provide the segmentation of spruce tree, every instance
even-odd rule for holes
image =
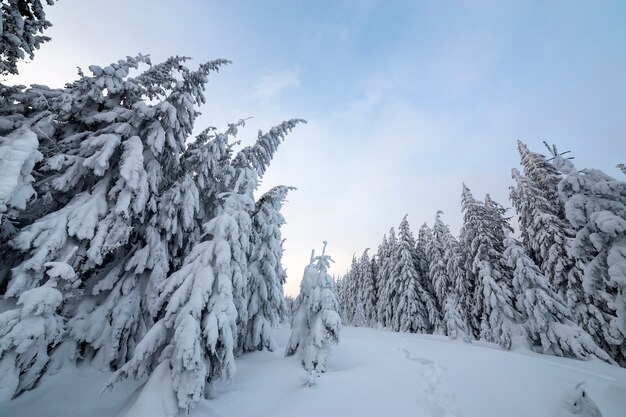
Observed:
[[[37,134],[44,160],[34,168],[41,179],[34,185],[39,198],[17,216],[19,230],[5,248],[12,256],[3,260],[0,274],[6,281],[5,298],[19,298],[24,292],[47,284],[46,263],[65,262],[76,271],[78,281],[63,292],[63,315],[68,318],[67,329],[70,337],[81,346],[81,354],[100,368],[116,368],[129,358],[136,344],[152,321],[149,313],[155,296],[155,289],[165,278],[172,264],[171,259],[187,248],[180,247],[183,233],[194,235],[198,191],[191,174],[182,173],[181,158],[196,115],[194,106],[205,102],[203,93],[209,72],[217,71],[227,60],[210,61],[192,72],[183,65],[186,59],[176,57],[151,67],[133,79],[128,77],[129,71],[150,60],[140,55],[105,67],[90,66],[93,76],[81,75],[79,80],[57,91],[42,87],[6,89],[3,101],[12,105],[2,107],[4,117],[17,129],[26,126]],[[30,362],[20,360],[22,373],[40,358],[33,358]],[[85,291],[77,297],[74,287]],[[169,204],[176,204],[177,210],[170,210]]]
[[[463,184],[461,201],[463,216],[463,224],[460,236],[460,243],[463,255],[465,276],[464,285],[469,298],[467,302],[469,325],[474,339],[480,338],[480,324],[483,312],[483,287],[480,281],[474,265],[474,261],[477,253],[477,248],[473,243],[479,239],[483,226],[481,221],[483,208],[479,201],[476,200],[467,186]]]
[[[280,228],[285,222],[280,210],[288,192],[292,188],[283,186],[277,186],[265,193],[258,201],[252,217],[252,246],[249,270],[250,274],[247,298],[247,308],[248,320],[244,347],[246,351],[261,350],[265,348],[272,350],[274,346],[272,339],[272,330],[286,314],[286,304],[283,291],[283,287],[286,277],[281,263],[282,251],[282,240]]]
[[[444,244],[444,254],[446,261],[446,271],[450,285],[447,292],[446,301],[443,307],[443,318],[447,335],[454,338],[458,337],[462,337],[466,342],[472,339],[472,332],[469,324],[471,321],[471,312],[473,300],[473,295],[470,289],[470,284],[467,280],[467,274],[465,268],[465,254],[458,240],[450,233],[445,235]]]
[[[332,347],[339,342],[340,319],[338,312],[338,303],[334,292],[333,281],[327,271],[332,260],[325,252],[327,242],[324,242],[324,247],[321,255],[317,256],[312,252],[310,264],[306,267],[300,288],[299,307],[293,322],[292,331],[286,351],[286,356],[291,356],[297,353],[305,370],[314,373],[324,372],[326,368],[326,363]]]
[[[398,240],[392,257],[393,261],[392,278],[396,293],[393,301],[395,308],[391,324],[391,328],[396,331],[428,333],[438,324],[438,315],[435,303],[431,295],[422,285],[423,281],[419,274],[419,260],[416,253],[416,243],[409,226],[406,215],[401,222],[399,228]]]
[[[533,254],[532,258],[539,265],[549,281],[553,289],[562,297],[566,297],[569,284],[568,274],[572,268],[574,261],[570,257],[567,251],[569,239],[567,226],[565,222],[559,218],[557,209],[529,179],[521,175],[517,170],[513,169],[512,174],[517,186],[511,188],[511,200],[517,211],[525,247],[529,248],[529,252]]]
[[[364,313],[365,323],[369,326],[373,326],[376,321],[376,307],[377,303],[376,294],[376,286],[374,274],[372,267],[373,263],[368,256],[368,249],[366,249],[361,257],[359,261],[360,278],[362,285],[360,295],[362,302],[362,308]]]
[[[513,272],[513,288],[517,309],[523,313],[525,335],[528,339],[530,346],[541,353],[583,359],[593,356],[611,362],[610,357],[593,340],[591,336],[576,323],[563,299],[551,289],[545,277],[531,258],[527,255],[519,242],[511,236],[505,240],[505,250],[504,255]]]
[[[393,277],[393,257],[396,250],[397,242],[394,229],[391,227],[388,237],[381,245],[379,258],[380,262],[379,276],[378,280],[379,284],[378,320],[383,327],[391,327],[393,317],[395,313],[395,302],[397,291]]]
[[[558,186],[561,199],[565,202],[565,215],[576,232],[572,245],[572,254],[576,259],[584,275],[582,285],[585,296],[591,301],[586,304],[585,314],[579,314],[583,326],[594,338],[596,342],[622,366],[626,365],[626,182],[617,180],[598,170],[592,169],[577,170],[571,161],[560,154],[553,146],[554,165],[564,174]]]
[[[469,342],[470,334],[467,315],[468,293],[463,266],[462,252],[455,238],[441,219],[442,212],[438,210],[427,249],[427,255],[430,260],[429,271],[429,281],[431,282],[441,319],[440,325],[436,332],[448,335],[454,338],[460,337]]]
[[[494,201],[487,195],[483,204],[474,199],[469,189],[464,184],[462,206],[464,214],[463,241],[466,252],[466,271],[469,277],[474,283],[474,293],[473,326],[480,325],[479,329],[473,328],[474,334],[478,333],[481,339],[500,344],[504,348],[510,348],[520,336],[519,315],[513,304],[512,279],[511,271],[504,259],[504,239],[510,228],[507,221],[504,217],[505,209]]]
[[[436,215],[431,234],[426,250],[426,255],[430,262],[427,269],[428,273],[428,281],[430,282],[439,315],[440,317],[446,302],[446,300],[452,284],[447,268],[447,260],[445,256],[445,242],[449,238],[450,232],[447,226],[442,222],[441,217],[442,212],[438,211]],[[441,327],[434,331],[446,334],[445,322],[441,322]]]

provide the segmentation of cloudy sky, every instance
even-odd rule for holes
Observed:
[[[257,129],[264,129],[292,117],[306,118],[309,124],[297,128],[279,150],[259,192],[278,184],[297,186],[284,210],[285,265],[288,269],[287,294],[297,294],[300,278],[312,248],[319,248],[326,239],[336,262],[330,273],[344,273],[354,252],[377,247],[384,233],[407,213],[415,233],[423,222],[432,223],[436,210],[444,210],[444,219],[456,233],[461,225],[460,199],[461,183],[465,181],[479,198],[487,192],[507,207],[511,168],[519,164],[515,140],[522,139],[534,150],[543,151],[543,139],[571,152],[578,167],[598,167],[615,176],[622,175],[613,167],[626,159],[626,3],[618,1],[463,1],[459,2],[350,0],[283,1],[121,0],[63,0],[47,10],[54,27],[47,33],[54,39],[39,51],[34,62],[21,65],[21,75],[9,81],[60,86],[76,77],[76,66],[104,65],[140,51],[159,61],[176,54],[191,56],[197,62],[226,57],[234,63],[212,77],[198,129],[252,116],[242,138],[245,144],[255,139]]]

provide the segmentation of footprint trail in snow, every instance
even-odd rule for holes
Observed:
[[[444,392],[442,386],[442,375],[448,368],[427,358],[421,357],[405,345],[401,350],[404,357],[409,361],[415,363],[419,371],[416,375],[416,385],[419,389],[417,393],[418,400],[425,412],[425,415],[435,417],[464,417],[460,411],[454,394],[450,393]]]

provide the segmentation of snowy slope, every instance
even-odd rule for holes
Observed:
[[[342,329],[341,341],[328,362],[329,371],[321,376],[316,386],[306,388],[302,382],[304,374],[295,358],[284,358],[282,349],[275,352],[259,352],[245,355],[237,361],[238,370],[234,383],[217,387],[214,399],[202,402],[189,416],[249,417],[394,416],[470,417],[573,416],[563,407],[563,398],[578,382],[585,381],[585,390],[606,417],[624,417],[626,408],[626,370],[597,361],[585,362],[528,353],[503,351],[494,345],[483,343],[467,344],[449,341],[446,337],[395,333],[382,330],[346,327]],[[112,392],[99,393],[109,375],[85,367],[66,370],[45,380],[40,387],[7,404],[0,404],[0,417],[68,417],[91,416],[112,417],[121,406],[123,399],[131,394],[136,385],[126,383],[116,387]],[[277,335],[279,345],[285,346],[289,330],[280,329]],[[152,412],[145,412],[145,417],[158,417]]]

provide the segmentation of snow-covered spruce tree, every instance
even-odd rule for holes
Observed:
[[[17,65],[18,61],[28,58],[33,59],[35,51],[45,42],[50,41],[49,37],[43,35],[44,30],[53,25],[46,19],[44,7],[41,0],[3,0],[1,4],[2,16],[0,35],[0,74],[18,74]],[[46,0],[47,5],[53,5],[55,0]]]
[[[416,253],[416,243],[409,226],[406,215],[399,224],[398,240],[393,255],[393,268],[391,273],[393,278],[393,284],[396,289],[396,294],[393,300],[395,309],[391,324],[391,328],[396,331],[410,332],[429,333],[438,325],[439,318],[435,302],[432,296],[422,285],[423,280],[419,274],[419,260]]]
[[[345,289],[345,275],[340,277],[335,280],[335,290],[336,296],[339,306],[339,312],[342,323],[347,323],[345,311],[346,307],[346,299],[347,295]],[[291,310],[295,313],[293,309]]]
[[[622,163],[621,163],[617,165],[617,168],[621,170],[620,171],[626,175],[626,165],[625,165]]]
[[[447,260],[445,256],[445,242],[449,238],[450,232],[448,228],[441,219],[442,211],[437,211],[432,230],[425,249],[427,259],[429,260],[428,275],[428,280],[430,281],[438,311],[441,313],[446,302],[452,283],[447,270]],[[445,322],[440,322],[441,326],[433,330],[436,333],[446,334]]]
[[[529,151],[524,144],[518,142],[519,149],[526,177],[513,168],[512,175],[516,183],[516,187],[511,187],[510,197],[519,217],[522,240],[531,257],[540,267],[555,291],[566,299],[569,283],[569,273],[574,274],[578,271],[572,271],[575,261],[569,254],[567,250],[572,232],[563,215],[563,206],[557,194],[557,186],[560,176],[543,155],[537,154]]]
[[[503,348],[510,348],[519,336],[519,314],[515,309],[513,302],[512,283],[511,271],[503,258],[504,246],[504,239],[510,228],[507,221],[504,217],[505,209],[493,201],[487,194],[484,205],[475,200],[467,186],[463,185],[462,204],[464,215],[464,223],[462,233],[463,246],[466,252],[466,271],[468,279],[474,284],[474,293],[472,321],[474,336],[492,342],[500,344]]]
[[[515,296],[515,303],[519,311],[523,312],[524,328],[530,347],[541,353],[583,359],[595,356],[606,361],[611,361],[610,357],[593,340],[591,336],[576,323],[563,299],[551,289],[544,275],[517,240],[509,236],[505,241],[505,250],[504,255],[513,272],[513,289]]]
[[[379,266],[380,264],[376,256],[373,256],[370,261],[370,268],[372,276],[373,286],[373,295],[372,299],[375,300],[371,306],[371,313],[369,327],[378,327],[379,323],[378,318],[378,308],[379,286],[378,280],[379,274]]]
[[[154,394],[170,397],[176,396],[179,412],[186,412],[207,394],[213,380],[231,378],[234,372],[234,355],[241,351],[238,346],[245,332],[239,328],[240,324],[236,290],[240,285],[241,297],[238,302],[246,302],[247,278],[247,248],[251,238],[250,209],[252,202],[251,193],[258,181],[258,176],[264,173],[280,141],[300,120],[291,120],[271,129],[267,134],[260,134],[255,144],[240,151],[225,168],[220,178],[231,191],[220,192],[217,214],[204,225],[205,240],[194,246],[180,268],[157,288],[158,296],[151,311],[158,319],[138,344],[131,359],[114,374],[108,386],[130,376],[139,378],[147,374],[152,378],[168,379],[169,383],[158,385],[170,392]],[[228,131],[236,132],[236,125],[231,125]],[[150,379],[145,387],[151,389]]]
[[[483,312],[483,287],[480,281],[474,265],[477,249],[474,245],[474,241],[478,240],[483,228],[484,209],[481,203],[474,198],[467,186],[463,183],[462,192],[461,204],[463,215],[463,224],[460,235],[460,244],[463,256],[465,277],[464,281],[466,292],[469,296],[467,301],[469,325],[474,339],[480,339],[480,325]]]
[[[284,323],[289,324],[290,324],[294,313],[295,313],[295,301],[294,297],[290,296],[285,296],[285,303],[286,309],[284,317]]]
[[[185,58],[174,58],[153,67],[133,78],[128,77],[128,72],[143,62],[150,63],[147,57],[140,56],[120,61],[105,68],[91,66],[93,77],[84,76],[59,91],[37,86],[24,90],[20,87],[5,89],[1,111],[4,127],[18,130],[25,127],[36,133],[44,159],[35,168],[41,180],[34,185],[39,197],[15,218],[20,230],[5,248],[12,255],[2,260],[0,274],[6,281],[5,298],[17,299],[25,292],[46,284],[46,263],[65,262],[75,270],[85,294],[77,299],[71,285],[63,292],[62,313],[66,317],[72,338],[81,344],[82,357],[94,358],[99,367],[116,367],[124,362],[151,321],[148,313],[154,287],[164,279],[170,266],[170,256],[183,234],[193,231],[196,189],[189,176],[180,175],[180,158],[196,114],[194,106],[204,102],[203,90],[209,72],[218,70],[226,61],[220,60],[202,64],[196,72],[184,67]],[[173,193],[188,204],[177,203],[176,217],[163,219],[168,193]],[[20,372],[25,373],[40,357],[27,361],[18,358]]]
[[[469,324],[471,320],[470,316],[472,307],[473,298],[467,278],[465,267],[465,254],[456,238],[450,232],[445,236],[444,243],[444,256],[447,261],[446,266],[447,275],[450,283],[442,313],[447,335],[453,338],[462,337],[467,343],[472,337],[472,332]]]
[[[286,356],[291,356],[297,353],[305,370],[315,374],[326,370],[326,362],[332,347],[339,342],[340,318],[337,312],[338,304],[333,287],[333,281],[327,271],[332,260],[325,252],[327,242],[324,242],[324,247],[321,255],[317,256],[312,252],[310,264],[305,268],[304,275],[300,286],[299,307],[294,317],[292,331],[286,351]]]
[[[393,257],[397,243],[394,229],[391,227],[388,238],[384,238],[379,250],[379,259],[380,265],[378,277],[379,288],[378,309],[378,321],[384,327],[391,327],[393,318],[395,311],[395,302],[398,289],[395,287],[393,277]]]
[[[518,171],[513,168],[512,176],[516,183],[516,187],[511,187],[510,197],[519,217],[520,228],[525,247],[533,254],[533,259],[541,266],[543,273],[547,276],[552,287],[561,297],[566,297],[568,284],[567,274],[569,257],[567,250],[568,237],[566,233],[566,224],[557,215],[552,204],[546,199],[540,189]]]
[[[536,152],[531,152],[524,143],[518,140],[518,151],[520,155],[520,160],[523,170],[524,175],[530,180],[535,187],[539,189],[543,196],[551,206],[550,212],[556,213],[559,218],[563,218],[563,203],[559,196],[558,185],[562,177],[562,175],[544,155]]]
[[[428,279],[429,275],[430,259],[428,255],[428,246],[430,245],[430,241],[432,237],[432,229],[428,227],[427,223],[423,223],[419,230],[416,242],[416,254],[418,261],[418,273],[422,280],[422,284],[429,292],[434,293],[431,283]]]
[[[467,294],[467,287],[465,280],[462,255],[458,243],[448,228],[441,219],[442,212],[438,210],[427,247],[427,256],[430,260],[429,271],[429,280],[432,284],[433,292],[441,318],[440,325],[434,332],[449,335],[454,338],[460,337],[469,342],[469,333],[466,302]]]
[[[376,299],[376,286],[374,272],[372,269],[372,262],[368,255],[368,249],[366,249],[361,257],[359,261],[359,266],[361,285],[361,290],[360,295],[362,303],[362,307],[364,314],[365,324],[372,327],[376,321],[377,314],[376,309],[377,300]]]
[[[507,220],[504,216],[507,210],[491,199],[488,193],[485,198],[484,207],[485,213],[483,229],[483,234],[474,244],[477,250],[474,262],[483,287],[483,316],[481,322],[481,338],[499,344],[503,347],[510,348],[516,346],[522,332],[519,325],[520,315],[514,305],[512,287],[512,272],[504,257],[504,239],[512,230]]]
[[[210,382],[217,378],[230,379],[235,373],[234,357],[237,334],[236,320],[237,314],[234,302],[231,265],[232,261],[231,245],[239,239],[240,235],[235,217],[241,206],[241,195],[233,193],[225,197],[223,212],[205,224],[204,230],[210,239],[196,245],[186,258],[181,268],[168,277],[159,288],[159,294],[152,313],[161,317],[147,332],[134,350],[132,358],[114,374],[109,385],[128,377],[140,378],[148,375],[161,381],[159,386],[167,391],[152,393],[164,398],[175,397],[178,408],[181,412],[186,412],[205,396]],[[147,386],[151,386],[149,378]]]
[[[564,158],[553,146],[554,165],[564,174],[558,188],[561,198],[565,203],[565,215],[576,232],[575,238],[572,244],[572,253],[584,274],[583,281],[583,289],[590,302],[585,315],[579,315],[582,319],[581,325],[592,335],[597,343],[617,362],[622,366],[626,366],[626,182],[619,181],[598,170],[592,169],[577,170],[569,159]]]
[[[346,324],[353,325],[357,309],[357,303],[360,302],[359,297],[360,293],[359,288],[360,279],[358,262],[354,253],[353,256],[350,268],[344,278],[345,287],[343,289],[345,295],[344,316],[345,314]]]
[[[279,323],[287,308],[283,291],[286,276],[281,264],[282,250],[282,237],[280,228],[285,222],[280,210],[288,192],[293,187],[277,186],[265,193],[256,204],[255,212],[252,217],[252,248],[249,263],[249,279],[247,300],[248,304],[247,308],[248,320],[244,350],[249,351],[267,349],[274,350],[274,344],[271,337],[273,327]]]

